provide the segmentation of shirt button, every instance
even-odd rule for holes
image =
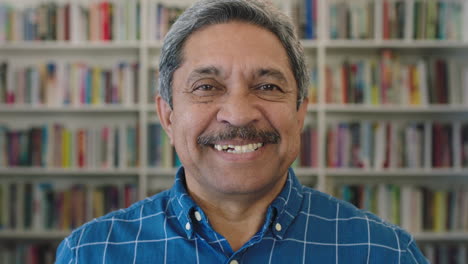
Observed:
[[[191,228],[191,226],[189,222],[187,222],[187,224],[185,226],[186,230],[190,230]]]
[[[282,229],[282,227],[280,223],[276,223],[275,228],[277,231],[281,231]]]
[[[201,214],[197,211],[195,211],[194,214],[197,221],[201,221],[202,219]]]
[[[238,264],[240,263],[236,260],[233,260],[229,263],[232,264]]]

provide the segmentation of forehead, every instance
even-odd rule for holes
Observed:
[[[183,58],[181,68],[199,68],[205,66],[214,66],[221,71],[230,72],[234,66],[240,67],[246,71],[257,71],[262,68],[275,69],[282,72],[289,77],[293,76],[286,50],[276,35],[265,29],[259,26],[237,21],[227,23],[211,25],[205,27],[191,34],[185,42],[183,47],[182,54]]]

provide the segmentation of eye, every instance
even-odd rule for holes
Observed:
[[[214,86],[206,84],[202,84],[204,85],[197,86],[194,90],[195,91],[212,91],[216,89]]]
[[[261,91],[277,91],[282,92],[281,88],[276,85],[272,84],[263,84],[257,87],[257,89]]]

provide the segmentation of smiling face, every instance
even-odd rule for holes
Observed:
[[[297,100],[298,90],[286,52],[276,36],[263,28],[242,22],[232,22],[208,26],[192,34],[185,42],[182,63],[173,75],[173,110],[161,97],[157,98],[158,111],[159,117],[184,166],[188,188],[192,191],[216,194],[240,194],[267,193],[282,187],[286,178],[287,170],[299,153],[300,135],[307,107],[306,99],[297,110]]]

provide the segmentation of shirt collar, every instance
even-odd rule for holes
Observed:
[[[302,187],[294,172],[290,167],[285,185],[280,193],[273,201],[269,207],[264,227],[261,229],[264,231],[269,228],[271,228],[272,232],[277,238],[282,239],[284,234],[299,212],[303,197],[302,192]],[[197,205],[189,195],[186,188],[185,172],[183,166],[176,172],[175,183],[171,190],[171,202],[174,213],[177,217],[177,219],[187,234],[188,238],[193,238],[193,225],[194,213],[195,211],[202,212],[201,208]]]
[[[303,197],[302,190],[302,186],[294,173],[293,169],[289,168],[288,172],[288,176],[285,185],[280,193],[271,204],[270,207],[275,212],[276,218],[271,219],[271,228],[272,232],[277,238],[282,239],[286,231],[291,224],[294,220],[299,212],[302,202]]]

